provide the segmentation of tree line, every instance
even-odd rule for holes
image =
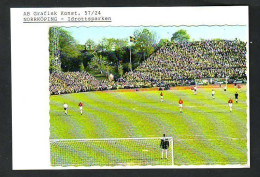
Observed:
[[[80,45],[73,37],[70,33],[63,28],[59,27],[52,27],[49,31],[49,51],[50,55],[49,59],[50,63],[50,73],[59,70],[64,72],[71,71],[87,71],[95,75],[98,74],[106,76],[112,73],[116,77],[120,77],[126,72],[130,71],[131,68],[134,69],[140,65],[148,57],[157,50],[169,42],[178,42],[189,41],[190,37],[186,30],[180,30],[172,34],[171,40],[163,39],[157,40],[158,36],[147,28],[135,30],[132,36],[132,42],[129,41],[129,36],[123,39],[109,38],[104,38],[96,44],[92,39],[88,39],[84,45]],[[56,56],[61,60],[61,67],[57,68],[54,61]],[[131,53],[131,65],[130,62],[130,51]]]

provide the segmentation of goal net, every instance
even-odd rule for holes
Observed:
[[[224,78],[205,78],[195,79],[195,84],[196,86],[205,85],[210,85],[214,86],[219,87],[222,85],[224,86],[225,85],[228,83],[228,77]]]
[[[145,166],[149,165],[154,166],[154,165],[173,166],[174,164],[173,151],[173,137],[166,137],[169,141],[169,147],[167,151],[167,159],[165,158],[162,159],[162,150],[160,146],[161,140],[162,138],[159,137],[155,138],[119,138],[97,139],[50,139],[51,161],[51,165],[54,166]]]

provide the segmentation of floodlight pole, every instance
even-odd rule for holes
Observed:
[[[57,71],[61,71],[61,62],[59,50],[59,31],[57,27],[53,27],[53,44],[54,42],[53,46],[54,44],[53,49],[53,54],[54,66],[55,66],[54,70]]]
[[[131,41],[130,44],[130,69],[132,73],[132,68],[131,55]]]

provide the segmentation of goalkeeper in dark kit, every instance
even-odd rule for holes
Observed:
[[[167,151],[169,147],[169,140],[167,139],[165,134],[163,134],[163,138],[161,140],[160,147],[162,150],[162,158],[161,156],[162,160],[164,157],[164,153],[165,155],[166,160],[167,158]]]

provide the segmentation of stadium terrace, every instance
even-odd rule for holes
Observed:
[[[167,86],[188,85],[193,85],[196,79],[211,78],[224,78],[229,77],[228,82],[232,83],[237,80],[246,83],[246,43],[241,41],[235,40],[234,41],[222,40],[216,41],[210,40],[176,43],[169,43],[159,49],[139,65],[136,69],[131,72],[126,72],[122,77],[118,78],[113,81],[109,81],[108,79],[98,80],[93,76],[87,72],[70,72],[50,73],[50,93],[52,94],[73,93],[100,90],[127,88],[155,87],[169,85]]]

